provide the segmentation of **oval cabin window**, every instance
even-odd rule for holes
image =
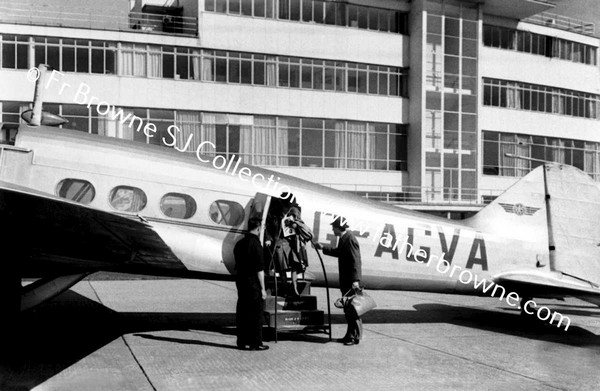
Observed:
[[[191,196],[179,193],[169,193],[162,197],[160,205],[161,211],[168,217],[180,219],[189,219],[196,213],[196,204],[194,200]]]
[[[127,186],[118,186],[113,189],[110,194],[109,201],[111,206],[118,211],[135,213],[144,209],[147,203],[147,198],[145,193],[139,188]]]
[[[95,195],[95,190],[93,185],[89,182],[84,180],[68,178],[68,179],[61,180],[57,186],[57,195],[60,197],[84,204],[88,204],[94,199]]]
[[[243,207],[239,203],[231,201],[223,200],[217,200],[210,205],[209,212],[210,217],[215,223],[219,224],[232,226],[236,226],[242,223],[244,219],[244,211]]]

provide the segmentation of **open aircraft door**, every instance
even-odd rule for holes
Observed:
[[[262,226],[266,228],[267,217],[272,197],[266,194],[257,192],[252,202],[248,219],[255,217],[260,217],[262,222]],[[262,244],[264,242],[264,233],[265,229],[261,229],[259,238]]]

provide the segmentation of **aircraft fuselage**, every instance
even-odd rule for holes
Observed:
[[[260,189],[240,176],[201,162],[193,154],[61,129],[21,126],[15,147],[5,147],[2,151],[3,159],[0,168],[0,180],[28,187],[54,195],[60,195],[59,184],[68,179],[87,181],[93,186],[94,194],[87,206],[137,219],[138,214],[147,221],[173,251],[185,269],[177,274],[192,277],[198,273],[215,278],[231,279],[234,272],[233,247],[242,234]],[[518,266],[535,267],[536,262],[547,260],[547,243],[534,236],[518,236],[508,227],[487,232],[469,221],[452,221],[375,202],[262,168],[244,165],[253,175],[259,173],[265,178],[277,178],[278,183],[289,188],[302,208],[302,218],[313,231],[315,241],[335,246],[336,240],[328,224],[339,214],[347,219],[361,246],[363,282],[368,288],[474,293],[473,285],[459,281],[459,274],[463,269],[483,279]],[[111,202],[116,187],[129,187],[143,190],[147,201],[145,207],[135,212],[117,210]],[[165,213],[163,201],[168,194],[186,195],[196,200],[194,214],[188,218],[171,217]],[[322,284],[324,280],[316,251],[309,247],[309,272],[316,277],[314,284]],[[337,259],[323,255],[325,267],[331,285],[337,286]],[[129,265],[127,270],[135,270],[141,273],[162,274],[159,266]],[[442,272],[438,264],[440,259],[446,260],[455,271]],[[119,267],[108,260],[99,268],[119,271]],[[244,214],[238,219],[231,215],[237,210]],[[271,189],[271,195],[278,195],[278,189]]]

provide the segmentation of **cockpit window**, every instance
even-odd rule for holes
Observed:
[[[166,216],[179,219],[189,219],[196,213],[196,204],[194,200],[191,196],[179,193],[168,193],[162,197],[160,205],[161,210]]]
[[[224,225],[235,226],[239,225],[243,222],[244,218],[244,211],[243,207],[239,203],[231,201],[223,200],[217,200],[210,205],[209,212],[210,217],[215,223]]]
[[[144,209],[147,203],[147,198],[145,193],[139,188],[127,186],[118,186],[113,189],[110,194],[109,201],[111,206],[118,211],[135,213]]]
[[[95,198],[95,190],[93,185],[89,182],[84,180],[68,178],[59,182],[56,189],[56,194],[60,197],[84,204],[88,204]]]

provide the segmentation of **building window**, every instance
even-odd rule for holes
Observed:
[[[313,0],[241,0],[241,14],[245,16],[251,16],[282,20],[333,25],[386,32],[408,34],[408,14],[400,11],[348,4],[340,2]],[[240,15],[240,0],[205,0],[205,11]]]
[[[483,131],[483,175],[511,176],[522,177],[538,166],[543,164],[543,161],[548,161],[575,166],[588,174],[596,180],[600,180],[600,143],[540,136],[535,136],[487,131]],[[505,155],[510,154],[526,158],[521,159]]]
[[[593,46],[580,43],[559,38],[542,35],[525,31],[496,26],[483,25],[483,42],[485,46],[511,50],[546,56],[553,58],[559,58],[564,60],[592,65],[597,65],[597,48]]]
[[[206,139],[215,140],[216,153],[231,159],[233,155],[242,157],[244,163],[265,166],[286,166],[319,167],[384,170],[400,171],[406,170],[407,148],[407,126],[382,123],[373,123],[307,118],[285,117],[245,116],[211,113],[202,113],[202,133]]]
[[[7,69],[29,69],[29,45],[27,36],[15,35],[5,35],[0,36],[1,42],[1,60],[0,67]]]
[[[147,203],[147,198],[145,193],[139,188],[127,186],[117,186],[110,192],[109,201],[110,205],[115,209],[122,212],[136,213],[144,209]]]
[[[238,226],[244,221],[244,208],[238,203],[233,201],[221,200],[217,200],[212,203],[209,208],[209,215],[212,221],[218,224],[232,226]]]
[[[194,153],[202,141],[209,141],[216,145],[216,150],[204,149],[207,155],[219,154],[230,158],[234,155],[241,157],[245,163],[263,166],[276,166],[342,168],[377,170],[405,171],[407,166],[407,125],[311,118],[250,115],[117,107],[105,115],[98,114],[96,110],[82,105],[54,104],[48,103],[43,107],[46,111],[63,116],[71,121],[61,127],[112,137],[177,148],[180,151]],[[29,108],[30,104],[23,102],[2,102],[2,122],[18,124],[20,112]],[[462,114],[462,124],[471,130],[475,128],[475,115]],[[473,134],[470,130],[462,135],[463,144],[474,145]],[[144,127],[151,123],[156,130],[150,138],[144,134]],[[458,114],[445,115],[446,123],[458,123]],[[440,136],[440,120],[436,119],[436,138]],[[170,125],[175,127],[168,132]]]
[[[68,199],[83,204],[88,204],[93,201],[95,194],[94,186],[89,182],[85,180],[68,178],[70,179],[64,179],[57,184],[56,193],[59,197]]]
[[[503,80],[484,78],[483,85],[483,105],[541,112],[587,118],[598,119],[598,107],[600,103],[600,96],[584,92],[518,82]]]
[[[46,63],[63,72],[106,74],[140,77],[256,85],[275,87],[296,88],[353,93],[374,94],[386,96],[408,97],[408,70],[404,68],[300,58],[247,53],[207,50],[192,48],[126,43],[109,42],[41,37],[34,37],[35,56],[34,63]],[[28,69],[28,36],[4,36],[2,43],[2,60],[1,67],[15,69]]]
[[[66,72],[112,74],[116,74],[117,64],[117,46],[115,42],[92,41],[87,40],[47,37],[33,37],[34,54],[35,56],[33,60],[35,64],[45,63],[51,65],[55,70]],[[23,55],[27,58],[27,54]]]
[[[424,120],[425,140],[425,176],[423,182],[425,190],[420,196],[424,200],[472,200],[476,199],[477,137],[477,57],[478,53],[477,6],[472,4],[452,4],[448,2],[429,2],[427,7],[425,54],[425,84],[426,90]],[[442,4],[445,10],[441,13]]]
[[[161,211],[168,217],[180,219],[189,219],[196,213],[196,203],[192,197],[188,195],[179,193],[168,193],[161,198],[160,207]]]
[[[14,125],[18,125],[21,121],[20,114],[30,108],[30,104],[26,102],[6,101],[2,101],[0,104],[0,122]]]

